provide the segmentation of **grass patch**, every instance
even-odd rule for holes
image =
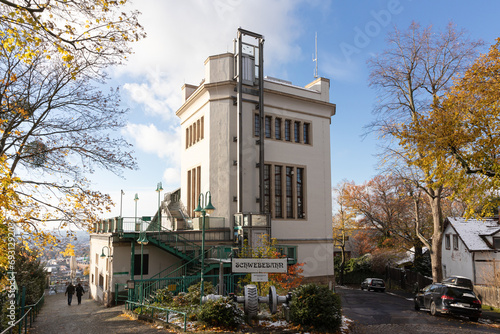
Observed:
[[[497,312],[495,313],[500,313],[500,308],[498,308],[491,306],[483,304],[482,307],[483,310]]]

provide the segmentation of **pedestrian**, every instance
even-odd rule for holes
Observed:
[[[76,288],[76,294],[78,301],[78,305],[82,304],[81,303],[81,299],[84,292],[84,288],[82,287],[81,283],[78,283],[77,287]]]
[[[71,305],[73,295],[75,292],[75,288],[72,283],[69,283],[69,284],[66,289],[65,295],[69,296],[68,297],[68,305]]]

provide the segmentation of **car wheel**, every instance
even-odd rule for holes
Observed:
[[[361,286],[360,288],[362,292],[364,290],[365,289]]]
[[[477,317],[469,317],[469,319],[473,322],[478,322],[479,318]]]
[[[436,316],[437,314],[436,306],[434,302],[435,301],[432,301],[430,307],[430,312],[432,316]]]
[[[420,310],[420,306],[416,303],[418,302],[414,302],[414,308],[417,312],[418,311]]]

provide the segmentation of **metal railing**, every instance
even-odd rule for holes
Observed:
[[[126,306],[127,310],[133,311],[138,308],[140,309],[140,315],[142,315],[143,309],[144,307],[146,312],[151,311],[151,318],[157,319],[158,319],[167,323],[170,323],[170,313],[174,313],[183,315],[184,319],[184,324],[183,329],[186,333],[187,323],[187,314],[184,312],[163,308],[154,306],[146,305],[139,303],[130,301],[126,301]],[[166,313],[165,319],[161,317],[162,313]],[[153,312],[158,311],[156,318],[155,317]]]
[[[19,314],[19,319],[13,324],[2,332],[0,334],[13,333],[17,330],[19,334],[22,333],[23,328],[25,334],[28,333],[28,319],[29,321],[29,328],[31,328],[33,323],[41,308],[44,302],[45,293],[35,304],[23,306],[25,308],[18,308]],[[21,316],[21,311],[23,313]]]

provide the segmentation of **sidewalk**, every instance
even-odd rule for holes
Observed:
[[[483,309],[482,312],[482,318],[496,323],[500,323],[500,313],[491,311],[488,311]],[[414,294],[405,291],[399,290],[387,290],[387,294],[388,293],[404,298],[408,299],[412,299],[414,298]]]
[[[140,333],[151,334],[167,333],[162,329],[158,329],[145,322],[132,320],[123,314],[124,305],[115,307],[107,308],[88,298],[88,293],[82,297],[82,304],[78,306],[76,296],[73,297],[73,301],[71,306],[67,306],[67,299],[62,292],[54,295],[49,295],[45,297],[45,302],[40,313],[29,332],[31,334],[113,334],[117,333],[124,334]]]

